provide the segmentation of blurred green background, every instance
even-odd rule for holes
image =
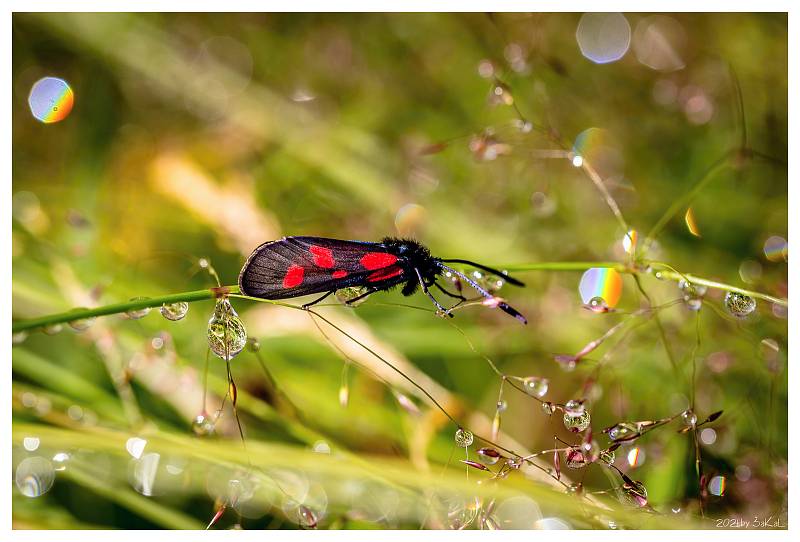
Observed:
[[[373,240],[389,235],[415,236],[440,257],[465,258],[500,267],[542,262],[629,261],[621,243],[625,232],[588,176],[558,151],[576,151],[597,170],[640,242],[670,207],[677,207],[646,256],[702,277],[784,298],[788,295],[786,254],[765,254],[767,239],[787,236],[787,19],[785,14],[627,14],[631,46],[619,61],[601,65],[582,55],[577,38],[581,14],[15,14],[13,18],[13,314],[15,319],[214,286],[197,261],[206,257],[225,284],[234,284],[244,259],[259,243],[290,234]],[[330,327],[329,339],[369,370],[350,369],[350,405],[339,405],[343,355],[322,338],[308,316],[300,311],[232,299],[278,387],[271,386],[253,353],[244,352],[231,362],[248,449],[243,450],[231,411],[225,410],[211,438],[194,437],[190,423],[202,410],[207,323],[213,302],[193,302],[185,319],[169,323],[154,310],[141,320],[103,317],[85,332],[33,333],[13,348],[13,515],[16,528],[203,528],[223,502],[229,505],[216,527],[293,528],[487,527],[490,514],[504,527],[547,527],[555,517],[575,528],[714,526],[713,518],[786,517],[787,487],[786,311],[765,301],[744,321],[725,314],[721,291],[710,289],[699,313],[679,303],[658,312],[663,332],[648,318],[611,350],[607,342],[573,371],[563,371],[552,355],[576,352],[646,302],[628,274],[617,313],[595,314],[584,309],[577,290],[581,271],[517,272],[528,287],[500,292],[530,320],[526,328],[502,313],[478,306],[457,311],[454,325],[435,317],[426,298],[380,293],[355,310],[332,306],[318,310],[402,369],[477,433],[488,436],[501,382],[481,356],[489,356],[505,374],[548,377],[551,402],[587,397],[595,434],[618,421],[662,418],[681,412],[690,402],[693,365],[698,416],[726,410],[700,444],[704,474],[726,479],[724,495],[702,494],[695,472],[693,434],[679,435],[680,419],[617,451],[617,466],[645,485],[657,515],[633,512],[604,493],[584,505],[531,467],[497,484],[474,484],[487,474],[473,469],[467,477],[452,444],[455,427],[428,405],[419,391]],[[506,386],[500,444],[532,452],[552,447],[554,436],[579,442],[530,398]],[[64,78],[75,92],[75,106],[65,121],[45,125],[32,117],[27,102],[32,85],[45,75]],[[563,473],[589,491],[607,491],[621,483],[614,471],[593,465]],[[655,306],[681,298],[677,283],[643,271],[636,276]],[[226,391],[224,362],[212,357],[208,380],[208,412],[217,409]],[[38,456],[38,478],[20,486],[20,464]],[[420,415],[401,409],[392,390],[416,401]],[[683,219],[691,203],[697,236]],[[627,461],[632,446],[640,447],[638,464]],[[488,485],[499,494],[474,499]],[[681,199],[707,179],[692,201]],[[663,340],[679,369],[673,371]]]

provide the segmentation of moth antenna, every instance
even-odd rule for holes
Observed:
[[[473,266],[474,267],[494,274],[503,278],[507,282],[516,286],[525,286],[525,284],[501,271],[472,261],[460,259],[441,259],[440,262],[455,263],[461,263]]]
[[[491,300],[498,299],[482,287],[476,282],[463,273],[460,272],[442,263],[446,260],[437,260],[436,264],[442,269],[458,276],[464,280],[473,288],[486,298]],[[499,301],[496,306],[508,314],[521,321],[522,323],[527,324],[527,319],[520,313],[504,301]],[[452,260],[463,264],[466,261],[456,260]]]

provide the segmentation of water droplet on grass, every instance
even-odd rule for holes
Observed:
[[[621,502],[637,507],[643,507],[647,505],[647,491],[644,485],[641,481],[635,481],[631,480],[624,483],[620,491],[620,498]]]
[[[564,406],[565,415],[572,416],[579,416],[583,414],[585,409],[582,400],[569,400]]]
[[[458,447],[466,448],[472,445],[474,438],[473,434],[470,431],[460,428],[456,431],[454,439]]]
[[[202,437],[212,435],[214,432],[214,424],[212,420],[205,414],[200,414],[195,417],[192,423],[192,429],[195,435]]]
[[[335,298],[342,303],[352,307],[357,306],[364,302],[368,298],[366,296],[353,303],[353,300],[368,292],[368,288],[364,287],[346,287],[335,291]]]
[[[565,412],[563,420],[565,428],[572,432],[581,432],[589,427],[591,420],[589,412],[585,410],[580,415],[571,415]]]
[[[680,415],[685,426],[690,427],[695,427],[697,420],[697,415],[690,409],[685,411]]]
[[[639,436],[639,429],[636,424],[629,422],[622,422],[613,426],[607,431],[609,439],[613,441],[622,440],[631,440]]]
[[[543,397],[547,392],[549,388],[549,380],[545,378],[533,376],[530,376],[523,379],[523,386],[527,394],[537,397]]]
[[[697,311],[701,309],[703,298],[707,291],[707,287],[703,285],[690,283],[685,280],[681,280],[679,283],[679,288],[683,295],[684,302],[689,310]]]
[[[212,318],[208,321],[207,335],[208,343],[211,351],[222,359],[229,360],[241,352],[247,342],[247,333],[244,325],[227,299],[221,299],[217,301]]]
[[[587,462],[585,455],[579,450],[575,448],[571,448],[571,449],[565,452],[565,462],[568,467],[574,469],[578,469],[582,468],[586,466]]]
[[[82,318],[76,319],[69,322],[69,325],[74,331],[79,332],[85,331],[87,329],[93,324],[97,317],[93,317]],[[77,311],[84,311],[89,309],[83,308],[75,309]]]
[[[164,303],[159,310],[162,316],[168,320],[173,321],[177,321],[183,319],[188,312],[189,306],[188,302],[177,302],[173,303]]]
[[[740,318],[744,318],[751,314],[756,308],[756,301],[752,297],[736,292],[728,292],[725,297],[725,305],[728,311],[734,316]]]
[[[45,334],[49,335],[53,335],[57,334],[61,332],[63,328],[62,324],[58,323],[54,324],[48,325],[41,329]]]
[[[609,465],[612,465],[615,461],[615,451],[611,450],[604,450],[600,452],[600,459]]]
[[[493,448],[485,447],[476,451],[482,457],[482,461],[487,464],[492,465],[496,464],[500,460],[501,456],[499,452]]]
[[[132,309],[125,312],[129,319],[135,320],[140,319],[146,316],[150,312],[151,308],[149,307],[145,307],[138,309]],[[137,297],[129,300],[132,302],[145,301],[149,298],[143,297]]]

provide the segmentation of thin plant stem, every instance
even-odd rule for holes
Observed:
[[[12,332],[14,333],[61,323],[66,323],[77,320],[122,313],[149,308],[159,307],[165,304],[170,304],[180,302],[190,302],[213,299],[229,294],[234,294],[239,292],[238,286],[226,286],[166,295],[149,298],[140,298],[125,302],[112,304],[89,309],[77,309],[65,312],[24,320],[12,322]]]

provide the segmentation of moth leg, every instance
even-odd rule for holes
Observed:
[[[329,291],[325,293],[325,294],[311,302],[302,305],[302,309],[307,309],[312,306],[322,301],[333,293],[335,292],[333,291]]]
[[[345,303],[346,305],[350,305],[353,303],[365,298],[374,293],[378,291],[378,289],[376,288],[371,288],[366,292],[352,299],[347,300]]]
[[[435,282],[434,283],[435,286],[446,295],[453,298],[460,300],[448,309],[448,311],[452,311],[458,307],[463,303],[467,301],[467,298],[462,295],[458,294],[454,294],[450,292],[439,284]]]
[[[418,269],[414,268],[414,270],[418,276],[419,282],[424,293],[431,299],[434,304],[442,313],[447,315],[452,318],[454,316],[447,309],[440,304],[430,292]]]
[[[453,294],[436,282],[432,284],[435,286],[442,292],[450,297],[461,300],[459,304],[464,302],[468,299],[462,295],[458,294]]]

